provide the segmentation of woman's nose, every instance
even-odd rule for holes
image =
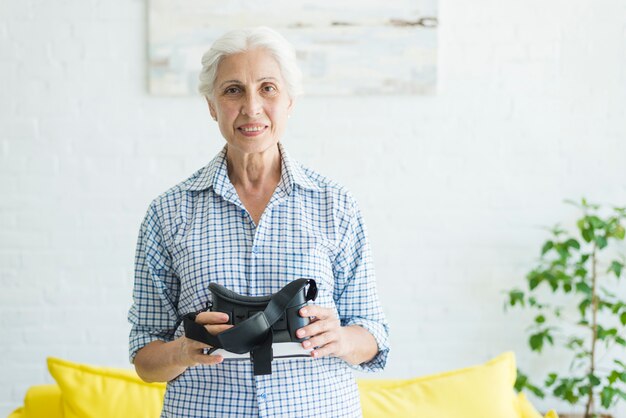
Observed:
[[[258,94],[254,93],[247,93],[245,101],[242,105],[241,113],[250,117],[253,117],[261,114],[262,107],[262,103],[261,99]]]

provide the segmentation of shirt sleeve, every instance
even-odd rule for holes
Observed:
[[[334,299],[342,326],[360,325],[371,333],[376,341],[378,348],[378,352],[373,359],[367,362],[351,367],[360,371],[372,372],[384,369],[389,351],[389,328],[378,297],[376,282],[370,247],[365,226],[358,206],[353,201],[351,214],[348,219],[341,240],[339,254],[335,262],[335,273],[338,285],[335,289]]]
[[[156,340],[169,341],[173,340],[177,319],[177,307],[180,290],[180,281],[173,271],[171,257],[167,249],[157,211],[153,201],[141,225],[136,249],[134,285],[133,292],[133,303],[128,314],[128,320],[131,325],[129,340],[129,357],[132,364],[138,351],[147,344]]]

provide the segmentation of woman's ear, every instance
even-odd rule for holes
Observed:
[[[289,104],[287,109],[288,111],[288,116],[290,117],[294,107],[295,107],[295,100],[294,98],[290,98],[289,100]]]
[[[217,121],[217,114],[215,108],[213,104],[208,97],[206,99],[209,109],[210,113],[213,120]]]

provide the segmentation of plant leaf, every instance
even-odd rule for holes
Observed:
[[[597,325],[597,336],[598,340],[605,340],[616,336],[617,334],[617,329],[615,328],[610,328],[606,329],[600,325]]]
[[[591,304],[591,298],[586,298],[582,300],[578,307],[579,310],[582,316],[584,317],[588,308]]]
[[[576,239],[570,238],[572,239],[568,239],[565,243],[568,247],[574,248],[578,250],[580,249],[580,245],[579,243]]]
[[[549,387],[553,385],[556,381],[558,376],[557,375],[556,373],[550,373],[547,378],[545,382],[545,386]]]
[[[566,259],[570,256],[569,249],[565,244],[555,244],[555,249],[558,253],[559,254],[561,259]]]
[[[529,344],[532,350],[534,351],[541,352],[541,351],[543,347],[543,335],[542,333],[538,333],[530,336],[529,340]]]
[[[538,397],[543,399],[545,396],[544,392],[539,388],[530,382],[527,375],[526,375],[519,369],[517,369],[517,376],[516,381],[514,387],[517,392],[521,392],[525,389],[530,391]]]
[[[534,334],[529,337],[529,345],[533,351],[541,352],[543,348],[544,344],[544,340],[546,340],[552,345],[554,345],[554,341],[552,336],[550,333],[550,329],[546,329]]]
[[[620,373],[617,371],[613,370],[607,378],[610,384],[612,384],[616,382],[619,378]]]
[[[622,271],[624,267],[624,264],[618,261],[612,261],[610,266],[607,271],[607,273],[613,272],[618,279],[621,275]]]
[[[515,306],[518,304],[522,305],[520,306],[525,306],[524,296],[524,292],[518,289],[515,289],[509,292],[509,305],[511,306]]]
[[[540,272],[534,270],[527,275],[527,276],[529,287],[530,290],[534,290],[540,284],[543,279]]]
[[[588,221],[591,226],[595,229],[601,229],[605,227],[606,223],[597,216],[593,215],[588,217]]]
[[[579,402],[580,396],[576,395],[578,384],[582,380],[579,378],[563,378],[555,388],[553,394],[559,398],[564,400],[571,404],[575,404]]]
[[[543,246],[541,251],[541,255],[544,256],[548,251],[554,247],[554,245],[553,241],[549,240],[551,241],[547,241]]]
[[[572,350],[579,349],[577,348],[582,348],[584,344],[584,340],[581,338],[575,337],[571,337],[567,344],[566,343],[566,347]]]
[[[611,404],[613,403],[613,399],[615,395],[615,390],[611,387],[608,386],[603,388],[600,394],[601,396],[601,403],[604,408],[610,408]]]
[[[576,283],[576,290],[580,293],[582,293],[589,296],[592,294],[592,290],[590,286],[585,282],[583,281],[579,281],[581,282]]]
[[[622,400],[626,400],[626,392],[625,392],[620,389],[615,388],[614,390],[617,396],[619,396]]]
[[[605,248],[608,244],[606,237],[602,236],[597,236],[595,239],[596,244],[597,244],[599,249],[601,249]]]

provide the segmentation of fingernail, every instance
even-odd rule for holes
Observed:
[[[301,314],[303,315],[306,315],[308,312],[306,308],[304,308],[301,310]]]
[[[298,329],[297,334],[299,337],[303,337],[305,334],[304,330],[299,330]]]
[[[316,351],[314,351],[311,353],[312,357],[317,358],[318,354]]]
[[[309,341],[305,341],[304,343],[303,341],[303,346],[306,348],[310,346],[310,342]]]

